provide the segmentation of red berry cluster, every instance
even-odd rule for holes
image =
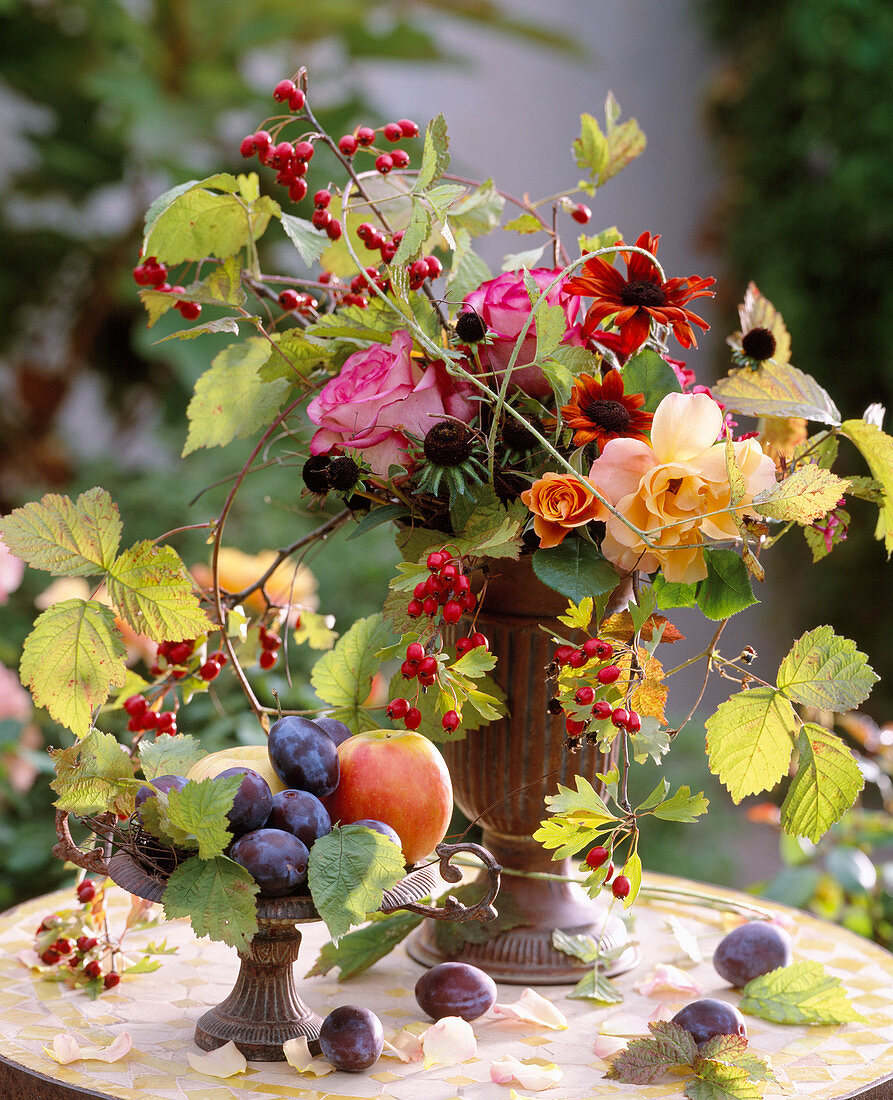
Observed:
[[[387,141],[393,145],[404,139],[416,137],[419,132],[417,124],[410,119],[402,119],[397,122],[391,122],[384,125],[377,130],[367,126],[359,126],[350,134],[345,134],[339,139],[338,147],[343,156],[351,158],[361,149],[367,149],[376,153],[375,169],[384,176],[395,168],[399,169],[406,168],[410,162],[410,158],[404,149],[381,150],[375,146],[376,134],[380,132]]]
[[[282,309],[288,312],[293,312],[303,316],[308,316],[314,314],[318,305],[317,300],[308,294],[298,292],[292,289],[285,289],[278,294],[278,302]]]
[[[167,282],[168,270],[164,264],[159,263],[156,257],[152,256],[143,260],[134,268],[132,273],[135,282],[140,286],[151,287],[160,292],[176,295],[184,293],[185,287],[178,285],[172,285]],[[203,307],[198,303],[178,299],[175,304],[175,308],[179,311],[185,320],[196,320],[200,315]]]
[[[36,932],[35,939],[35,949],[42,963],[48,966],[56,966],[64,963],[70,972],[68,980],[80,985],[86,980],[103,979],[102,984],[105,989],[113,988],[120,980],[120,975],[113,970],[103,976],[102,965],[98,956],[103,949],[98,938],[82,931],[90,914],[89,908],[98,892],[95,882],[85,878],[78,886],[76,892],[83,909],[77,913],[67,913],[64,917],[56,912],[44,918]]]
[[[282,644],[282,637],[277,633],[261,624],[259,632],[259,638],[261,650],[258,660],[261,668],[268,670],[276,663],[278,652]]]
[[[147,699],[140,693],[127,698],[123,704],[125,712],[130,716],[127,727],[131,732],[156,731],[158,735],[165,735],[174,736],[177,732],[177,720],[175,711],[165,711],[159,712],[151,708]]]
[[[558,645],[552,658],[558,667],[568,667],[575,670],[587,669],[595,661],[602,665],[595,673],[595,679],[600,686],[607,687],[616,682],[621,677],[621,670],[616,664],[610,663],[614,654],[614,649],[610,642],[591,637],[579,648],[566,644]],[[574,692],[574,701],[578,707],[591,707],[590,719],[580,720],[567,716],[565,726],[570,739],[577,739],[585,733],[591,720],[609,720],[618,728],[634,733],[641,729],[641,718],[635,711],[615,706],[603,699],[596,699],[596,687],[587,683]]]
[[[587,854],[585,862],[591,870],[596,870],[602,867],[607,861],[607,869],[603,881],[604,885],[610,884],[614,898],[623,899],[629,895],[631,887],[630,880],[622,874],[614,877],[614,866],[612,862],[608,862],[611,854],[609,850],[602,846],[595,846]]]
[[[461,557],[452,555],[446,550],[433,552],[426,557],[430,576],[416,585],[411,599],[407,606],[407,613],[412,619],[424,616],[432,618],[440,612],[445,623],[456,624],[464,612],[471,613],[477,608],[477,598],[471,590],[468,576],[463,572]]]

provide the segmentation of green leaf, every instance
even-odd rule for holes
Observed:
[[[628,878],[630,885],[630,889],[627,897],[623,899],[623,909],[629,909],[635,901],[641,888],[642,878],[642,863],[639,854],[635,850],[624,863],[622,872],[624,876]]]
[[[761,1100],[765,1092],[765,1083],[752,1079],[745,1069],[712,1060],[699,1058],[697,1062],[698,1077],[686,1083],[684,1094],[689,1100]]]
[[[597,967],[593,967],[576,985],[566,996],[571,999],[581,999],[604,1005],[617,1004],[623,1002],[623,995],[615,985],[598,971]]]
[[[409,221],[404,231],[404,235],[391,262],[392,266],[397,267],[417,258],[421,252],[423,246],[430,236],[432,229],[432,219],[428,208],[419,197],[413,196]]]
[[[496,657],[484,646],[478,646],[463,655],[449,666],[451,671],[473,679],[479,678],[486,672],[495,667]]]
[[[338,981],[346,981],[364,971],[387,954],[421,923],[424,918],[411,912],[400,912],[372,921],[369,925],[346,933],[337,943],[329,942],[324,944],[313,966],[307,973],[306,977],[325,975],[335,967],[339,968]]]
[[[659,803],[651,812],[656,817],[662,820],[682,822],[693,822],[699,816],[707,812],[709,802],[702,792],[692,795],[688,786],[683,785],[668,799]]]
[[[107,580],[108,593],[115,607],[134,629],[156,641],[195,638],[208,630],[209,621],[192,590],[192,582],[181,560],[173,548],[145,540],[124,551],[111,566]]]
[[[199,859],[206,860],[222,854],[233,838],[228,826],[227,814],[232,809],[234,798],[242,782],[242,775],[236,775],[189,782],[181,790],[173,789],[168,793],[167,816],[171,823],[197,840]]]
[[[840,712],[855,708],[865,701],[879,678],[867,663],[866,655],[858,650],[853,641],[837,636],[830,625],[815,628],[797,639],[781,664],[778,674],[778,689],[793,701],[808,706]]]
[[[486,262],[474,252],[471,246],[471,237],[467,230],[459,229],[456,233],[456,245],[446,283],[452,300],[461,301],[466,295],[491,278],[492,274]]]
[[[274,346],[269,356],[257,372],[258,378],[264,383],[269,383],[279,379],[286,379],[293,382],[307,377],[315,367],[328,362],[333,349],[326,347],[322,341],[308,337],[302,328],[296,327],[281,334],[273,334],[272,339]]]
[[[251,205],[232,193],[222,193],[208,188],[218,188],[233,177],[216,176],[179,194],[148,224],[142,254],[156,256],[158,260],[171,266],[209,256],[225,259],[236,254],[251,241],[256,240],[264,233],[271,215],[279,213],[279,205],[265,195]]]
[[[848,420],[841,425],[841,434],[845,435],[859,450],[870,469],[872,476],[880,483],[884,494],[875,531],[875,538],[884,542],[888,557],[893,550],[893,437],[886,434],[875,425],[863,420]]]
[[[503,226],[504,230],[514,231],[523,234],[530,234],[542,231],[545,228],[539,219],[534,215],[526,212],[512,219]]]
[[[91,576],[105,571],[114,559],[120,539],[122,525],[117,507],[106,490],[96,487],[81,494],[74,503],[66,496],[47,494],[39,502],[31,502],[0,518],[0,536],[9,550],[21,558],[31,567],[51,572],[58,576]]]
[[[489,485],[482,485],[458,501],[453,510],[454,517],[458,519],[463,513],[462,505],[469,505],[471,509],[460,531],[450,543],[462,552],[475,557],[508,558],[515,560],[519,557],[521,532],[528,515],[527,509],[518,501],[506,508]]]
[[[697,586],[678,582],[667,582],[661,573],[657,573],[652,580],[652,586],[655,591],[658,609],[689,608],[697,607]]]
[[[691,1066],[697,1056],[697,1047],[690,1033],[679,1025],[670,1021],[649,1023],[648,1027],[652,1033],[651,1037],[631,1040],[626,1049],[616,1056],[605,1076],[609,1079],[629,1084],[649,1084],[676,1066]]]
[[[362,536],[372,529],[394,520],[410,518],[409,506],[399,503],[374,508],[356,523],[347,539],[349,541]]]
[[[661,400],[669,393],[681,393],[681,386],[672,367],[653,350],[646,349],[639,352],[624,365],[622,372],[625,394],[643,394],[645,399],[642,409],[647,412],[654,412]]]
[[[170,876],[162,900],[165,916],[169,920],[189,916],[195,935],[222,941],[244,953],[258,929],[255,898],[259,889],[251,876],[242,866],[223,856],[217,856],[210,860],[202,860],[197,857],[190,858],[176,868]]]
[[[706,578],[697,584],[697,604],[706,618],[717,621],[731,617],[748,607],[759,602],[753,594],[750,576],[742,559],[733,550],[712,549],[703,551],[708,574]]]
[[[553,929],[551,936],[551,945],[557,950],[571,957],[576,958],[585,963],[595,963],[598,959],[603,958],[599,941],[589,934],[569,934],[560,929]]]
[[[669,731],[658,719],[651,717],[643,717],[641,729],[631,737],[633,756],[637,763],[644,764],[649,757],[657,764],[661,764],[661,758],[669,751],[671,740]]]
[[[530,270],[538,265],[545,247],[545,243],[539,247],[504,256],[500,269],[504,272],[515,272],[524,269]]]
[[[598,174],[596,185],[601,186],[616,175],[644,151],[646,144],[646,138],[635,118],[618,125],[617,120],[620,114],[620,107],[611,91],[606,97],[605,110],[608,149],[607,162]]]
[[[438,114],[434,119],[430,120],[426,128],[422,159],[413,189],[417,193],[424,190],[443,175],[450,163],[449,144],[446,121],[442,114]]]
[[[337,826],[328,834],[318,839],[311,848],[308,872],[308,881],[314,902],[333,939],[337,940],[353,925],[360,923],[381,904],[384,891],[394,886],[406,874],[401,852],[393,843],[374,831],[358,825],[347,825],[342,827]]]
[[[486,179],[480,186],[469,191],[464,197],[453,203],[449,211],[451,224],[458,230],[465,230],[473,236],[480,236],[489,234],[499,225],[506,200],[497,192],[492,179]]]
[[[113,611],[98,602],[69,599],[52,605],[38,617],[24,644],[20,666],[21,683],[30,688],[36,704],[45,708],[56,721],[72,730],[79,738],[89,731],[93,709],[106,701],[111,688],[123,685],[126,674],[124,643],[115,625]]]
[[[562,817],[558,817],[541,822],[540,827],[533,832],[532,837],[543,847],[553,851],[552,860],[556,861],[571,857],[596,841],[600,841],[605,833],[609,831],[610,823],[590,824],[583,824],[580,819],[569,820]]]
[[[548,360],[560,345],[567,330],[567,320],[563,307],[558,304],[550,305],[545,297],[541,297],[540,289],[529,272],[525,271],[524,276],[525,285],[531,302],[532,314],[536,328],[536,361]]]
[[[577,166],[582,170],[588,172],[591,179],[596,179],[605,168],[608,158],[608,142],[597,121],[592,115],[585,113],[581,115],[581,129],[580,136],[573,141],[572,150]]]
[[[306,265],[310,267],[315,263],[330,244],[329,239],[326,234],[316,229],[310,221],[284,212],[281,216],[282,226],[286,234],[292,242]]]
[[[566,614],[557,616],[560,622],[572,629],[588,630],[594,611],[594,602],[591,596],[587,596],[582,599],[579,604],[570,601]]]
[[[791,365],[767,360],[756,371],[745,368],[734,371],[711,386],[712,393],[731,411],[754,417],[798,417],[835,426],[840,425],[840,414],[827,392],[811,377]]]
[[[806,723],[801,731],[799,742],[799,765],[781,809],[781,826],[788,834],[807,837],[816,844],[852,805],[865,784],[862,773],[850,750],[842,740],[821,726]]]
[[[628,608],[634,631],[638,633],[657,608],[656,598],[653,589],[649,587],[645,587],[640,591],[636,600],[631,601]]]
[[[532,557],[533,569],[539,579],[546,585],[578,603],[587,596],[598,596],[612,591],[620,582],[620,578],[614,566],[604,558],[594,545],[580,538],[570,537],[557,546],[546,550],[537,550]]]
[[[245,305],[247,297],[241,283],[241,265],[237,257],[233,256],[214,266],[210,274],[204,280],[190,284],[182,298],[204,304],[241,307]]]
[[[56,770],[56,777],[49,785],[58,795],[55,805],[60,809],[79,815],[99,813],[111,809],[122,796],[132,805],[136,785],[130,760],[125,749],[112,735],[94,729],[88,735],[65,750],[51,750]],[[130,788],[129,800],[125,792]]]
[[[759,687],[737,693],[722,703],[706,723],[707,735],[706,742],[710,769],[728,789],[734,802],[738,803],[744,796],[771,789],[786,774],[793,751],[797,720],[790,702],[780,693],[768,687]]]
[[[174,340],[190,340],[206,334],[214,334],[227,333],[231,335],[239,335],[239,323],[242,318],[230,316],[216,319],[201,324],[179,329],[157,340],[157,344]]]
[[[372,679],[380,666],[375,654],[390,642],[392,635],[380,612],[356,621],[329,652],[323,655],[315,664],[311,674],[311,683],[321,701],[335,707],[355,709],[368,697]]]
[[[146,779],[151,780],[159,776],[172,774],[185,776],[192,766],[205,756],[206,752],[197,739],[189,735],[179,734],[173,737],[167,736],[159,737],[152,741],[142,740],[139,745],[139,755],[142,774]]]
[[[771,519],[802,524],[809,524],[824,516],[836,506],[847,490],[849,483],[833,473],[814,464],[808,464],[798,468],[781,482],[763,491],[753,498],[752,506],[754,511]]]
[[[817,961],[803,960],[775,970],[754,979],[744,986],[738,1008],[743,1012],[777,1023],[826,1025],[866,1021],[853,1007],[839,979],[827,973]]]
[[[581,820],[586,819],[587,823],[608,822],[615,820],[615,816],[591,784],[583,775],[574,775],[575,791],[558,783],[558,794],[545,796],[544,800],[549,813],[572,816]]]
[[[197,449],[225,446],[237,438],[242,438],[268,426],[280,409],[290,388],[289,382],[282,378],[265,383],[258,373],[270,358],[270,343],[262,337],[254,337],[240,343],[231,345],[214,357],[210,368],[199,377],[187,409],[189,429],[182,453],[184,457]]]

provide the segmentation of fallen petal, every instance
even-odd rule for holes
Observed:
[[[517,1001],[510,1004],[494,1004],[490,1011],[495,1016],[514,1019],[556,1030],[567,1029],[569,1025],[565,1016],[553,1003],[531,988],[525,988]]]
[[[423,1054],[422,1042],[418,1036],[405,1029],[384,1040],[382,1055],[397,1058],[403,1062],[412,1062],[421,1061]]]
[[[460,1063],[474,1056],[477,1050],[476,1039],[469,1022],[457,1016],[447,1016],[439,1020],[422,1034],[421,1041],[424,1058],[424,1068],[427,1069],[434,1065],[452,1065]]]
[[[653,996],[656,991],[664,991],[668,990],[682,992],[699,997],[703,992],[703,986],[689,974],[678,967],[668,964],[657,964],[645,978],[634,984],[635,990],[643,996]]]
[[[187,1051],[187,1058],[192,1069],[200,1073],[217,1078],[227,1078],[243,1072],[247,1069],[247,1060],[235,1044],[231,1041],[219,1048],[208,1053],[199,1055]]]
[[[108,1063],[116,1062],[125,1056],[131,1049],[132,1041],[130,1034],[123,1031],[112,1043],[105,1047],[81,1046],[71,1034],[63,1033],[54,1036],[52,1047],[44,1047],[44,1052],[60,1064],[68,1064],[77,1060],[96,1060]]]
[[[648,1019],[641,1015],[630,1012],[618,1012],[606,1018],[599,1026],[599,1032],[603,1035],[626,1037],[634,1037],[648,1034]]]
[[[596,1037],[593,1050],[600,1059],[606,1060],[625,1048],[627,1044],[624,1038],[620,1038],[606,1035],[600,1035]]]
[[[511,1056],[506,1056],[492,1062],[490,1066],[490,1075],[493,1082],[503,1084],[516,1080],[522,1087],[536,1091],[547,1089],[562,1080],[563,1072],[554,1062],[544,1065],[537,1063],[523,1062]]]
[[[289,1065],[302,1073],[309,1073],[314,1076],[323,1076],[333,1071],[334,1067],[322,1058],[315,1059],[309,1050],[308,1042],[306,1036],[299,1036],[285,1042],[283,1046],[283,1052]]]

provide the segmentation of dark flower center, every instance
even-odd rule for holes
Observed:
[[[758,361],[769,359],[774,354],[776,347],[776,341],[774,335],[764,327],[755,327],[742,336],[742,349],[748,357]]]
[[[473,439],[472,433],[463,425],[452,421],[444,421],[434,425],[425,436],[423,447],[425,457],[435,465],[447,467],[461,465],[471,454]]]
[[[622,301],[626,306],[659,307],[665,304],[666,300],[665,292],[660,284],[650,281],[637,281],[628,283],[621,289],[620,296]]]
[[[628,428],[631,420],[630,412],[621,402],[614,400],[597,399],[588,403],[581,410],[594,425],[607,431],[622,432]]]

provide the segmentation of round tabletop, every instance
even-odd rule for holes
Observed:
[[[134,946],[163,939],[178,953],[164,956],[158,971],[129,977],[94,1001],[78,990],[37,978],[25,964],[36,926],[50,911],[73,906],[71,890],[36,898],[0,916],[0,1094],[7,1100],[70,1100],[74,1097],[98,1097],[104,1100],[242,1100],[288,1100],[416,1100],[422,1089],[426,1100],[510,1100],[511,1087],[491,1082],[490,1062],[510,1054],[521,1060],[558,1064],[563,1079],[543,1094],[554,1100],[681,1097],[684,1081],[677,1077],[645,1087],[620,1084],[603,1079],[608,1064],[596,1055],[594,1046],[601,1023],[621,1011],[647,1018],[661,1005],[675,1012],[694,995],[666,990],[648,997],[634,988],[659,963],[687,961],[686,972],[700,983],[704,995],[736,1003],[739,996],[716,975],[709,958],[729,924],[729,913],[675,897],[642,896],[636,904],[634,933],[643,958],[637,968],[614,980],[624,998],[622,1005],[604,1006],[567,997],[571,986],[538,987],[566,1016],[570,1026],[565,1031],[488,1015],[474,1022],[477,1055],[459,1065],[424,1067],[384,1057],[366,1074],[333,1073],[320,1078],[300,1074],[285,1063],[249,1063],[245,1073],[222,1080],[192,1070],[186,1053],[201,1053],[192,1041],[197,1017],[228,994],[239,970],[235,953],[224,945],[196,939],[186,921],[174,921],[132,935]],[[814,959],[841,980],[865,1022],[831,1026],[781,1026],[747,1016],[750,1051],[770,1059],[779,1084],[768,1086],[765,1097],[891,1100],[893,1090],[893,956],[871,942],[803,913],[773,905],[772,909],[793,919],[794,960]],[[340,1004],[362,1004],[379,1014],[387,1033],[407,1027],[418,1033],[431,1023],[414,1002],[413,987],[422,970],[401,947],[363,974],[343,984],[331,973],[299,981],[300,993],[323,1016]],[[43,1051],[58,1033],[68,1033],[84,1045],[106,1046],[124,1030],[132,1037],[132,1050],[119,1062],[80,1061],[61,1067]],[[734,892],[653,874],[645,877],[646,887],[702,892],[732,907],[755,900]],[[306,974],[328,936],[323,924],[303,925],[304,940],[296,975]],[[679,928],[697,937],[705,960],[695,965],[683,958]],[[112,922],[127,911],[129,897],[115,886],[108,891]],[[520,986],[499,986],[498,1002],[516,1002]],[[513,1083],[520,1096],[529,1091]]]

